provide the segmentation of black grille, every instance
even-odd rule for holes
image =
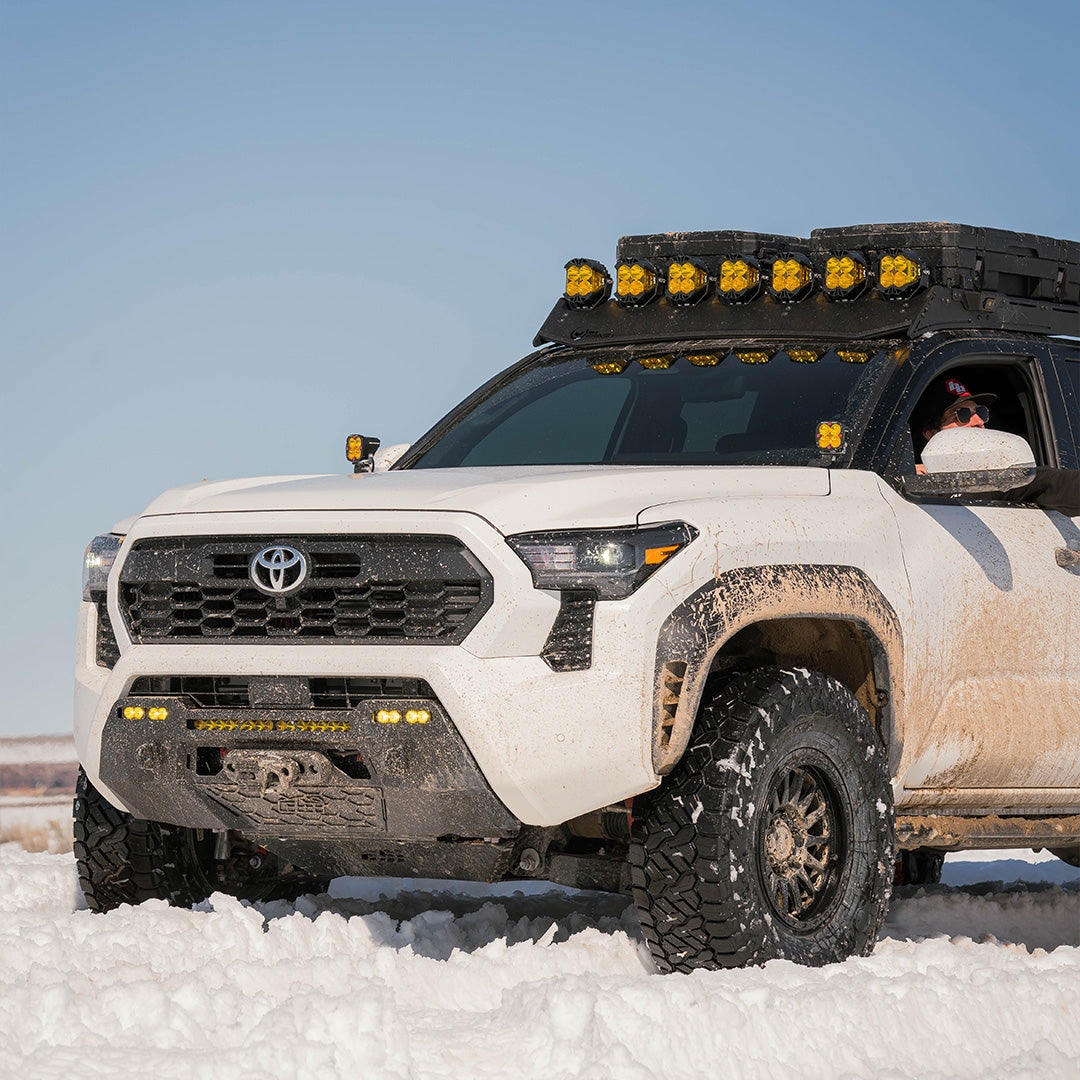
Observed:
[[[425,681],[417,679],[400,679],[353,677],[341,678],[319,677],[309,679],[312,706],[321,709],[353,709],[364,700],[375,699],[434,699],[432,688]]]
[[[432,688],[424,680],[384,677],[288,677],[277,681],[303,683],[293,700],[305,701],[304,707],[326,710],[351,710],[367,699],[434,699]],[[183,697],[191,707],[210,709],[214,708],[245,709],[253,707],[251,690],[252,678],[241,676],[162,675],[134,679],[128,697]]]
[[[186,698],[192,706],[199,708],[245,708],[250,707],[249,678],[240,676],[209,676],[176,675],[166,676],[141,677],[134,680],[127,696],[134,697],[165,696]]]
[[[120,656],[119,649],[109,615],[105,593],[91,595],[96,605],[97,621],[95,652],[96,665],[110,669],[114,667]]]
[[[440,536],[383,536],[298,538],[246,537],[225,539],[169,538],[138,541],[121,569],[120,605],[133,639],[142,643],[166,640],[205,641],[217,640],[314,642],[452,644],[462,641],[491,603],[492,579],[458,539]],[[248,572],[253,558],[262,548],[282,544],[302,551],[308,566],[307,578],[294,592],[272,596],[253,585]]]
[[[596,600],[595,593],[587,590],[562,590],[559,612],[540,655],[554,671],[587,670],[591,665],[591,656],[593,632],[593,617]]]

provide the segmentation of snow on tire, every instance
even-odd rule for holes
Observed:
[[[884,747],[869,718],[849,690],[833,678],[801,669],[764,668],[730,678],[702,707],[691,742],[675,772],[655,792],[635,805],[635,834],[630,856],[633,891],[644,935],[660,972],[740,966],[781,958],[816,966],[871,952],[886,913],[893,877],[893,807]]]

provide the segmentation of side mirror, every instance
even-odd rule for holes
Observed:
[[[373,472],[379,472],[388,471],[410,448],[412,444],[402,443],[380,448],[373,456]]]
[[[927,474],[903,477],[903,489],[907,494],[940,496],[1004,492],[1026,485],[1034,479],[1036,466],[1030,445],[1022,437],[1010,433],[979,428],[949,428],[936,433],[927,443],[922,455]]]

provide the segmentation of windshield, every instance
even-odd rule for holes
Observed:
[[[817,445],[817,426],[823,422],[840,422],[850,431],[858,426],[872,389],[898,344],[822,346],[768,345],[759,342],[747,346],[715,345],[680,351],[629,349],[543,357],[436,427],[433,440],[405,467],[422,468],[592,464],[721,464],[836,465],[837,455],[824,455]]]

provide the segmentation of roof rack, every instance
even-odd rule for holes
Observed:
[[[737,231],[674,233],[623,237],[617,247],[617,293],[611,297],[612,279],[601,263],[573,260],[566,268],[589,266],[591,294],[568,292],[554,305],[534,343],[613,344],[715,337],[799,336],[808,339],[914,337],[944,329],[1008,330],[1047,335],[1080,336],[1080,242],[949,223],[907,223],[815,229],[808,238]],[[727,290],[727,273],[738,264],[753,281],[743,298]],[[680,272],[700,285],[691,299],[671,292]],[[894,260],[903,259],[904,286],[892,288],[889,268]],[[847,257],[851,288],[838,287],[835,267]],[[637,296],[619,289],[633,287],[631,271],[649,286]],[[783,291],[783,267],[796,271],[791,289]]]

